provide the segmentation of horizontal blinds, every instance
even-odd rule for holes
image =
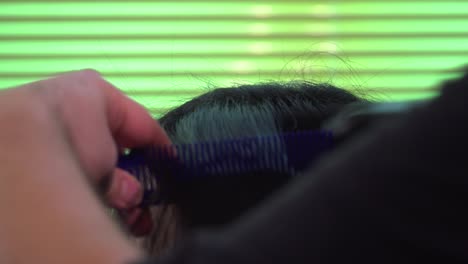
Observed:
[[[346,0],[338,1],[248,1],[244,0],[228,1],[109,1],[17,1],[0,1],[0,87],[8,87],[65,71],[84,68],[95,68],[118,87],[143,104],[156,116],[211,88],[236,84],[275,80],[282,81],[302,79],[320,82],[328,82],[382,100],[401,100],[429,98],[438,94],[437,86],[442,80],[459,76],[468,60],[468,1],[363,1]]]

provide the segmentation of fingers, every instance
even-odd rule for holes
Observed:
[[[133,209],[124,210],[120,212],[121,219],[124,224],[133,235],[138,237],[148,235],[151,231],[153,224],[149,208],[131,208]]]
[[[148,210],[142,210],[136,207],[141,201],[143,193],[141,185],[132,175],[120,169],[112,168],[112,162],[106,162],[100,159],[110,159],[110,153],[115,152],[115,147],[131,148],[149,145],[165,145],[171,143],[168,137],[157,121],[154,120],[144,107],[128,97],[114,86],[102,78],[100,74],[93,70],[84,70],[76,72],[71,72],[63,74],[55,80],[65,87],[70,87],[71,79],[75,84],[74,89],[68,90],[73,97],[80,96],[84,101],[80,104],[75,105],[82,117],[80,120],[76,115],[69,114],[65,120],[73,120],[75,125],[69,129],[74,139],[80,139],[87,144],[76,144],[85,167],[99,175],[108,174],[113,169],[113,174],[110,180],[109,189],[106,195],[106,199],[110,206],[119,210],[130,226],[132,233],[142,234],[151,228],[151,218]],[[84,115],[81,111],[83,105],[91,105],[88,99],[90,93],[96,105],[101,104],[102,108],[88,109]],[[91,133],[98,129],[83,129],[86,125],[95,128],[100,125],[99,131],[107,131],[107,135],[103,133]],[[101,110],[105,112],[103,116],[97,116]],[[96,179],[103,179],[97,175]],[[57,100],[60,104],[63,100]],[[83,138],[85,134],[89,138]],[[102,167],[99,171],[97,167]],[[109,130],[112,137],[109,136]]]
[[[132,208],[137,206],[142,200],[143,192],[141,185],[136,178],[127,172],[118,168],[114,170],[109,189],[106,194],[106,199],[110,206],[120,210]]]
[[[98,85],[104,92],[108,125],[116,144],[120,148],[129,148],[150,145],[157,145],[170,144],[170,140],[164,131],[145,109],[139,104],[129,98],[111,84],[106,81],[102,78],[96,78]],[[141,185],[134,177],[127,172],[117,168],[114,171],[109,190],[106,196],[109,204],[120,211],[121,218],[124,224],[134,236],[141,236],[149,234],[152,228],[153,224],[149,209],[143,209],[135,207],[142,201],[143,191]],[[92,71],[88,74],[92,75],[96,73]]]
[[[158,122],[154,120],[145,108],[133,100],[128,97],[109,83],[102,79],[102,86],[104,90],[106,98],[107,115],[112,134],[119,145],[125,147],[134,147],[146,145],[155,145],[170,144],[170,140],[165,132],[160,126]]]
[[[97,71],[89,69],[84,70],[69,72],[59,75],[58,79],[62,80],[64,85],[68,83],[72,80],[78,83],[82,83],[82,86],[88,86],[100,91],[104,97],[104,101],[106,113],[106,117],[109,127],[117,145],[124,147],[136,147],[146,145],[153,145],[170,144],[170,141],[163,129],[159,126],[158,122],[153,119],[146,109],[135,101],[131,99],[113,85],[105,80]]]
[[[143,191],[140,183],[126,171],[119,169],[115,169],[110,185],[109,189],[106,195],[106,199],[110,206],[118,210],[121,220],[130,233],[135,236],[143,236],[149,234],[153,225],[151,215],[148,208],[141,208],[135,207],[140,204],[143,195]]]

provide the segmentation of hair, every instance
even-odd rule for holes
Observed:
[[[268,135],[286,132],[320,129],[322,122],[338,112],[344,105],[364,100],[343,89],[327,84],[320,84],[304,81],[292,81],[282,83],[272,82],[226,88],[218,88],[197,97],[170,111],[160,118],[160,123],[175,144],[249,136]],[[268,176],[267,181],[256,172],[254,178],[251,174],[225,178],[219,178],[196,182],[189,190],[184,190],[184,195],[173,205],[162,205],[153,209],[153,218],[155,227],[142,245],[152,254],[159,254],[172,246],[178,237],[198,228],[215,228],[229,223],[265,199],[288,182],[288,177],[279,173],[265,172],[263,176]]]

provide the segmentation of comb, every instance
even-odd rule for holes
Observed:
[[[263,136],[238,138],[215,141],[198,142],[190,144],[182,144],[147,147],[130,150],[127,154],[119,156],[118,167],[129,172],[136,177],[142,185],[144,193],[142,202],[140,206],[156,205],[162,202],[170,203],[178,185],[212,177],[234,177],[239,174],[266,171],[282,173],[293,176],[310,166],[314,159],[333,147],[333,137],[330,131],[315,130],[309,131],[293,132]]]

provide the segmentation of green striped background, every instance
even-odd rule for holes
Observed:
[[[213,87],[272,80],[302,79],[331,82],[342,87],[358,90],[380,100],[399,100],[428,98],[437,94],[437,86],[442,80],[460,75],[468,58],[468,1],[373,1],[369,0],[309,1],[247,1],[243,0],[221,1],[206,0],[150,1],[0,1],[0,87],[8,87],[65,71],[94,67],[113,83],[150,109],[155,116]]]

